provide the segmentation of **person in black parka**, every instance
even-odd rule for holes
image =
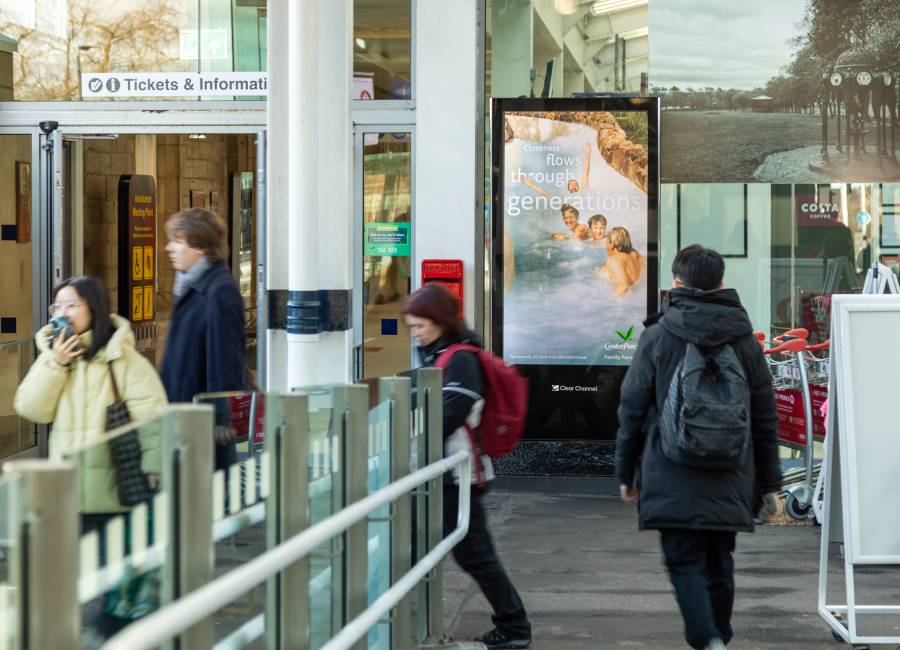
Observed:
[[[733,635],[730,622],[734,597],[733,558],[736,532],[754,529],[754,516],[763,501],[755,495],[763,495],[771,510],[782,480],[778,456],[775,405],[771,376],[747,315],[735,290],[723,288],[724,260],[717,252],[695,245],[680,251],[673,262],[673,288],[664,300],[661,313],[649,319],[621,389],[615,468],[624,501],[638,503],[640,529],[659,529],[666,564],[684,620],[686,641],[694,648],[721,648]],[[668,459],[661,449],[658,421],[674,372],[685,352],[687,340],[705,350],[731,344],[745,370],[750,388],[751,440],[734,469],[691,468]]]
[[[174,290],[175,304],[168,331],[161,372],[161,377],[170,402],[190,402],[200,393],[248,390],[243,298],[237,285],[225,264],[227,257],[226,227],[213,212],[200,208],[190,208],[174,214],[166,223],[168,242],[166,250],[177,273]],[[224,469],[236,460],[234,432],[230,426],[227,400],[215,403],[215,469]]]
[[[477,583],[493,610],[492,621],[496,627],[475,639],[489,648],[528,648],[531,642],[532,629],[523,603],[500,562],[487,527],[486,511],[482,501],[489,481],[494,478],[490,456],[483,455],[473,461],[469,527],[467,535],[452,549],[454,559]],[[464,449],[473,450],[467,426],[477,431],[484,405],[485,381],[478,357],[473,351],[461,350],[453,353],[444,369],[442,394],[443,418],[444,456],[450,456]],[[403,306],[404,319],[417,343],[419,356],[424,366],[434,366],[443,352],[455,343],[466,343],[481,347],[476,335],[467,329],[458,316],[458,302],[438,284],[428,284],[408,297]],[[458,471],[454,470],[453,475],[445,475],[443,483],[443,523],[445,535],[453,531],[457,524],[459,492]],[[484,485],[478,485],[478,478],[483,479]]]

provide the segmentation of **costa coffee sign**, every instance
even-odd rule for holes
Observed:
[[[841,209],[839,196],[819,197],[812,195],[796,194],[796,206],[797,224],[801,227],[835,227],[840,225],[840,217]]]

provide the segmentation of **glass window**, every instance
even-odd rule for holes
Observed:
[[[835,293],[861,293],[868,271],[877,260],[900,275],[900,228],[896,215],[900,206],[900,184],[858,184],[836,183],[832,184],[724,184],[663,184],[661,195],[661,288],[671,284],[671,263],[678,248],[697,243],[717,249],[726,256],[725,285],[736,288],[755,328],[773,337],[798,326],[808,330],[811,342],[820,342],[829,338],[830,298]]]
[[[581,0],[486,0],[486,95],[497,97],[542,96],[567,97],[577,93],[616,92],[638,92],[646,88],[648,64],[648,0],[606,1],[585,2]]]
[[[394,375],[410,366],[410,336],[400,313],[403,301],[410,291],[412,224],[411,214],[412,146],[410,133],[364,133],[363,178],[363,332],[362,378]]]
[[[411,81],[411,29],[412,19],[411,0],[354,0],[354,99],[394,99],[407,100],[412,98]]]
[[[138,0],[52,0],[0,0],[0,96],[5,100],[30,101],[82,100],[81,77],[92,73],[121,72],[199,72],[264,71],[266,67],[266,0],[160,0],[149,3]],[[102,99],[136,99],[122,87],[116,95]],[[142,100],[173,99],[169,97],[140,96]],[[11,79],[11,93],[3,86]],[[193,95],[176,99],[197,99]],[[234,97],[218,95],[219,100]]]
[[[34,428],[32,424],[17,416],[13,409],[13,395],[34,360],[33,326],[32,237],[32,208],[36,200],[32,195],[32,137],[28,135],[0,135],[0,226],[2,233],[0,240],[0,314],[0,459],[27,449],[35,444]]]

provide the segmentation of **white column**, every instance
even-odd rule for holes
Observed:
[[[353,238],[353,186],[352,115],[351,110],[353,55],[353,0],[318,0],[318,132],[317,160],[319,177],[318,188],[319,267],[318,271],[322,289],[348,291],[352,286]],[[337,332],[326,332],[320,335],[317,383],[338,383],[351,381],[351,360],[352,338],[350,329]]]
[[[318,78],[317,59],[318,53],[317,2],[313,0],[288,2],[288,27],[289,33],[288,56],[288,123],[287,136],[289,148],[287,159],[288,177],[288,272],[289,278],[287,356],[287,388],[317,383],[317,376],[319,335],[291,333],[291,308],[293,292],[317,291],[320,287],[318,273],[319,248],[317,215],[319,183],[317,154]]]
[[[298,301],[317,299],[312,292],[335,289],[347,292],[351,286],[352,250],[352,132],[351,103],[352,79],[352,0],[293,0],[270,3],[269,54],[270,93],[267,101],[269,130],[267,211],[268,225],[267,289],[288,290],[289,309]],[[350,381],[351,333],[347,331],[306,334],[268,330],[268,389],[284,391],[296,386]]]
[[[288,155],[290,149],[286,135],[290,125],[290,114],[288,108],[288,88],[289,70],[287,53],[289,40],[288,17],[288,3],[281,1],[270,2],[268,9],[267,69],[271,80],[267,102],[267,128],[268,132],[266,170],[267,189],[266,196],[267,243],[266,258],[266,290],[286,290],[288,286],[289,217],[288,204]],[[272,391],[283,391],[287,389],[287,339],[284,329],[267,329],[267,343],[266,388]]]
[[[477,75],[476,54],[477,0],[455,0],[451,2],[436,2],[425,0],[416,3],[416,79],[415,196],[415,234],[414,289],[420,285],[419,270],[422,258],[462,259],[464,263],[465,316],[470,325],[474,311],[475,283],[484,279],[475,277],[475,254],[483,255],[483,242],[475,242],[476,219],[483,219],[481,190],[476,188],[476,164],[479,170],[482,164],[476,157],[477,115],[482,109],[478,102],[477,85],[484,82]]]

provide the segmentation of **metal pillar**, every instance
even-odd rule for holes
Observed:
[[[78,580],[79,517],[77,468],[73,464],[66,462],[35,460],[10,461],[4,465],[5,480],[21,482],[15,487],[21,497],[14,509],[10,533],[15,534],[10,561],[11,583],[16,587],[19,628],[18,648],[23,650],[41,648],[80,648],[80,611],[77,586]]]
[[[394,482],[410,474],[411,426],[410,416],[411,398],[411,379],[395,377],[379,379],[379,404],[387,399],[391,401],[390,434],[390,481]],[[406,495],[395,501],[390,533],[391,563],[390,567],[391,585],[395,583],[408,572],[411,566],[411,495]],[[396,606],[391,627],[391,649],[396,650],[404,650],[409,647],[413,639],[411,627],[411,599],[416,592],[412,592]]]
[[[441,369],[420,369],[418,376],[418,395],[425,400],[425,428],[424,441],[427,447],[425,457],[426,465],[443,459],[442,374]],[[439,565],[428,583],[427,593],[428,611],[428,638],[425,642],[431,645],[443,643],[443,580],[442,565]],[[443,478],[438,478],[429,483],[427,495],[427,553],[443,540]]]
[[[368,493],[368,387],[363,385],[335,387],[334,392],[334,412],[335,424],[343,427],[341,472],[344,488],[344,507],[365,498]],[[368,522],[364,520],[353,526],[344,533],[344,594],[342,627],[362,613],[368,607],[368,546]],[[353,646],[354,650],[366,650],[366,640],[365,636]]]
[[[267,548],[272,548],[309,527],[308,487],[309,481],[308,460],[309,442],[308,396],[300,394],[281,395],[267,394],[265,443],[269,466],[269,496],[266,503]],[[267,583],[266,628],[266,647],[270,650],[281,648],[307,648],[309,643],[310,625],[309,592],[310,562],[307,556]]]
[[[162,453],[162,490],[169,495],[167,530],[169,534],[163,576],[163,602],[167,603],[187,594],[210,581],[214,572],[214,548],[212,536],[213,514],[212,510],[213,428],[213,409],[211,405],[180,404],[169,406],[163,418]],[[212,619],[209,619],[193,627],[175,641],[175,648],[211,648],[214,639]]]
[[[257,349],[257,369],[256,382],[261,390],[266,390],[268,384],[266,368],[268,312],[268,305],[266,289],[266,268],[267,250],[266,231],[267,227],[266,192],[266,164],[267,132],[264,130],[257,133],[256,142],[256,230],[257,234],[256,251],[256,257],[257,289],[256,293],[257,309],[256,341]]]

